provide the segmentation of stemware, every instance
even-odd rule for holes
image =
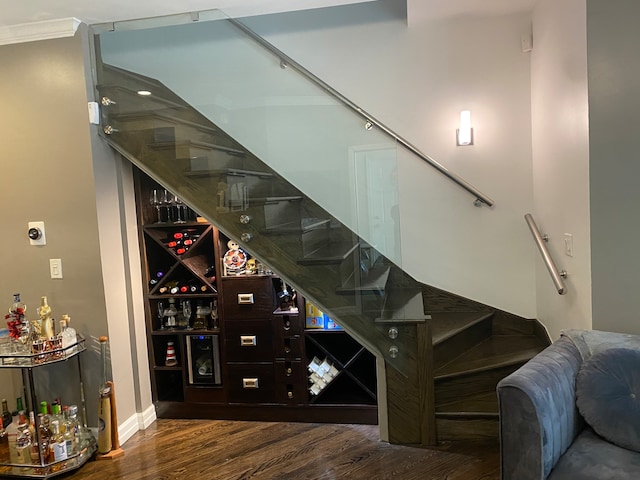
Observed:
[[[193,328],[190,325],[190,321],[192,313],[191,303],[190,300],[183,300],[182,303],[183,316],[185,324],[185,328],[189,330]]]
[[[156,189],[152,189],[150,193],[150,204],[156,208],[157,215],[157,219],[156,223],[160,224],[165,223],[162,218],[161,209],[164,204],[165,200],[164,194],[166,191]]]
[[[185,205],[182,200],[182,199],[175,195],[173,197],[173,202],[176,208],[176,219],[173,224],[181,224],[186,223],[184,209],[185,209]]]
[[[159,329],[163,330],[164,328],[165,330],[164,321],[164,307],[163,302],[159,301],[157,305],[157,316],[159,320],[160,325]]]

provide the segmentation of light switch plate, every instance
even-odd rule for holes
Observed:
[[[62,271],[62,266],[61,259],[50,259],[50,274],[52,279],[61,279],[63,278]]]

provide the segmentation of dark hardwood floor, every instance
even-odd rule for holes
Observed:
[[[332,480],[336,479],[363,480],[397,479],[402,480],[495,480],[499,479],[499,458],[498,445],[494,440],[466,443],[446,443],[430,448],[417,448],[392,445],[379,441],[378,427],[369,425],[350,425],[198,420],[175,420],[159,419],[144,431],[138,432],[124,444],[125,455],[115,460],[90,461],[73,474],[63,477],[72,480],[90,479],[94,480],[137,479],[160,480],[186,479],[201,480],[272,480]]]

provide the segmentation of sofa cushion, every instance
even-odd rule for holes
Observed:
[[[583,363],[576,380],[576,402],[579,411],[586,421],[600,436],[621,447],[640,452],[640,351],[626,348],[613,348],[597,353]]]
[[[588,426],[580,434],[566,453],[562,456],[549,475],[547,480],[640,480],[640,454],[610,443],[595,433]]]

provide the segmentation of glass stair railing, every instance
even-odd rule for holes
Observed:
[[[264,48],[226,19],[138,30],[123,28],[97,34],[97,67],[103,131],[114,148],[267,265],[338,322],[358,340],[406,376],[415,375],[417,354],[415,323],[425,322],[421,285],[402,271],[396,173],[396,140],[383,131],[373,129],[361,118],[303,76],[286,71]]]

